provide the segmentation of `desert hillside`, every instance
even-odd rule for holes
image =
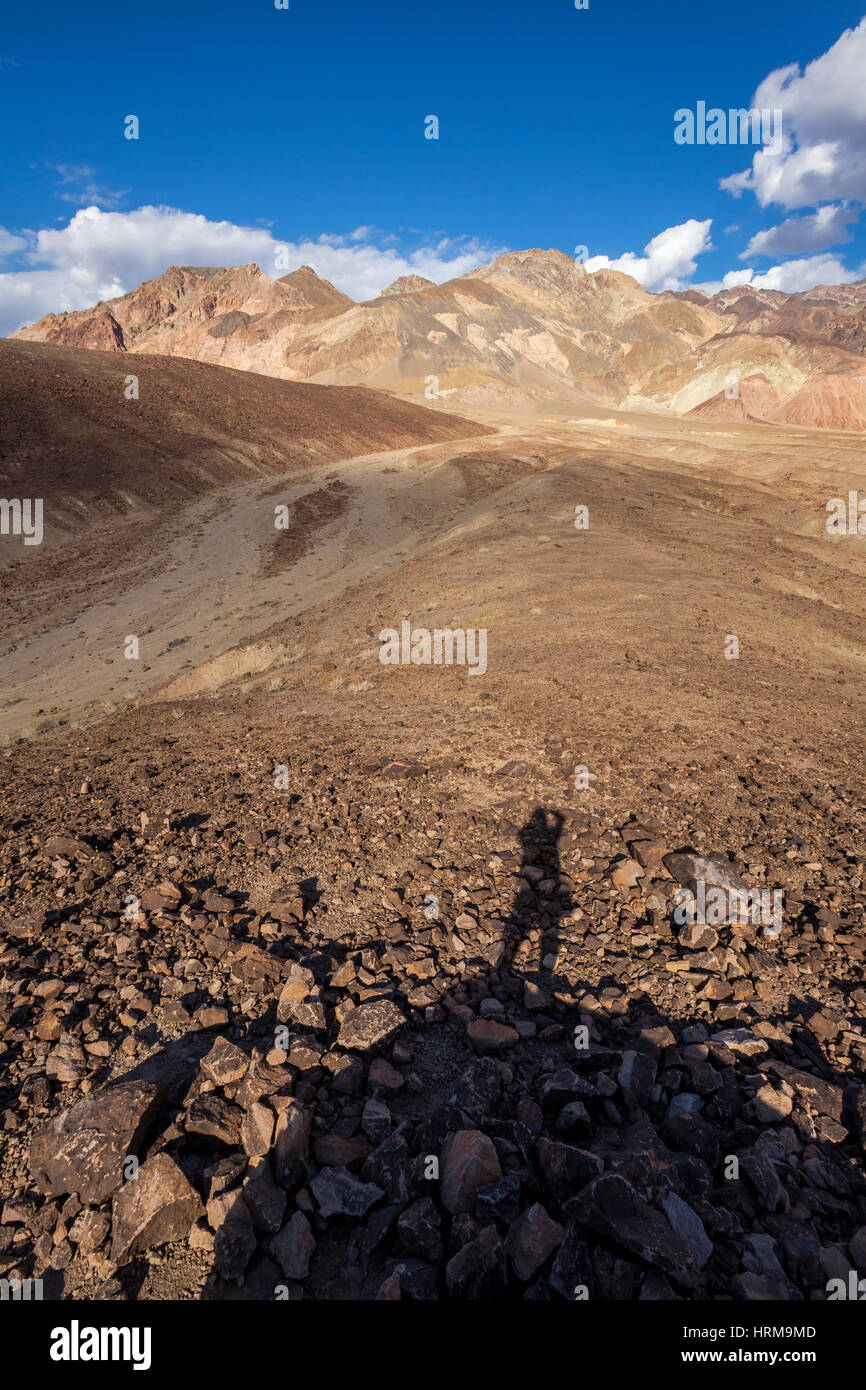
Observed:
[[[17,489],[43,497],[56,534],[109,518],[184,504],[218,485],[292,471],[355,454],[459,438],[485,429],[450,413],[438,412],[363,388],[318,387],[177,359],[40,345],[16,340],[0,340],[0,489],[7,495]]]
[[[421,402],[433,391],[453,410],[490,406],[605,404],[632,409],[660,408],[684,415],[699,407],[706,418],[729,418],[724,389],[760,375],[778,398],[771,418],[819,428],[863,430],[866,405],[863,351],[866,340],[866,281],[791,294],[743,287],[708,296],[698,291],[650,293],[629,276],[609,269],[588,274],[581,263],[556,250],[512,252],[440,286],[418,276],[403,276],[370,302],[355,304],[307,266],[275,280],[253,265],[218,270],[175,266],[126,295],[82,311],[49,315],[16,338],[109,351],[191,358],[290,380],[376,386]]]
[[[828,535],[826,501],[866,487],[860,436],[775,422],[770,379],[758,373],[724,421],[656,411],[477,409],[477,423],[365,389],[291,383],[177,358],[13,342],[0,351],[0,391],[14,412],[3,443],[4,486],[38,482],[47,502],[44,546],[3,538],[0,866],[0,1273],[43,1279],[48,1298],[97,1300],[676,1301],[812,1302],[864,1249],[866,1135],[864,705],[866,562],[858,535]],[[713,920],[682,920],[679,902],[702,887],[725,897]],[[462,634],[476,661],[424,659],[435,633]],[[385,640],[405,627],[420,658],[384,663]],[[120,389],[129,370],[141,377],[138,403]],[[479,302],[500,292],[477,276]]]

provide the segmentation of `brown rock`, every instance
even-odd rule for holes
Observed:
[[[227,1039],[220,1037],[214,1043],[210,1050],[202,1060],[201,1069],[204,1075],[218,1086],[222,1087],[241,1080],[245,1076],[250,1064],[247,1054]]]
[[[338,1046],[358,1051],[368,1051],[386,1041],[405,1023],[404,1014],[389,1000],[375,1000],[359,1005],[344,1018],[337,1040]]]
[[[474,1210],[478,1189],[499,1180],[503,1176],[495,1146],[490,1138],[478,1130],[461,1130],[450,1136],[443,1146],[440,1162],[441,1186],[441,1199],[446,1209],[454,1215]]]
[[[144,1162],[136,1178],[128,1181],[114,1198],[112,1213],[113,1229],[111,1260],[118,1268],[144,1250],[173,1241],[184,1239],[188,1236],[193,1224],[204,1213],[201,1200],[178,1165],[167,1154],[161,1153]]]
[[[285,1276],[291,1280],[302,1281],[308,1277],[310,1261],[317,1245],[309,1222],[303,1212],[296,1211],[282,1230],[270,1241],[270,1250],[278,1262]]]
[[[482,1054],[496,1053],[516,1043],[520,1039],[517,1031],[509,1026],[498,1023],[491,1019],[474,1019],[468,1026],[467,1033],[470,1040],[477,1051]]]
[[[50,1196],[76,1192],[84,1203],[98,1205],[107,1200],[123,1181],[123,1160],[130,1154],[137,1155],[154,1124],[166,1094],[164,1088],[148,1082],[134,1081],[108,1086],[83,1099],[44,1126],[33,1139],[30,1150],[30,1168],[33,1181],[38,1190]]]
[[[564,1235],[564,1227],[552,1220],[543,1206],[536,1203],[519,1215],[510,1228],[506,1242],[506,1249],[514,1272],[521,1281],[527,1282],[559,1245]]]
[[[274,1137],[274,1168],[276,1179],[282,1186],[289,1187],[297,1186],[306,1178],[309,1167],[309,1140],[311,1124],[311,1113],[294,1098],[290,1098],[289,1104],[278,1114]]]
[[[253,1102],[246,1111],[241,1125],[240,1138],[245,1152],[252,1158],[262,1157],[269,1152],[274,1137],[275,1119],[274,1114],[270,1107],[260,1102]]]

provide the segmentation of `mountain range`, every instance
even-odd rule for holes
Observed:
[[[586,405],[846,430],[866,431],[866,280],[795,293],[739,286],[710,295],[696,289],[650,293],[628,275],[607,268],[588,274],[583,264],[554,249],[511,252],[439,286],[417,275],[402,276],[374,299],[357,304],[306,265],[275,280],[252,264],[233,268],[175,267],[127,294],[83,310],[49,315],[14,337],[76,348],[188,358],[293,381],[375,387],[418,402],[446,401],[450,410],[481,406],[578,410]]]

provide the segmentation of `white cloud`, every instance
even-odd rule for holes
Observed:
[[[783,256],[808,251],[817,252],[838,244],[852,241],[852,235],[847,229],[847,224],[858,219],[859,213],[843,204],[828,204],[812,214],[788,218],[779,225],[759,232],[752,237],[740,259],[744,260],[758,255],[769,256]]]
[[[279,241],[268,228],[243,226],[168,207],[145,206],[129,212],[104,211],[92,205],[77,212],[65,227],[42,229],[25,244],[17,237],[9,250],[31,247],[25,258],[33,268],[0,274],[0,333],[7,334],[49,312],[82,308],[123,294],[164,272],[170,265],[231,266],[256,262],[265,273],[276,277],[305,263],[357,301],[373,297],[400,275],[416,273],[439,283],[462,274],[507,249],[467,239],[450,240],[404,252],[364,239],[368,229],[359,227],[347,237],[326,235],[297,242]],[[287,264],[276,260],[281,247]]]
[[[856,270],[849,270],[834,256],[815,255],[778,264],[759,274],[751,269],[741,269],[730,271],[718,282],[697,284],[693,287],[711,295],[722,289],[740,285],[777,290],[787,293],[795,293],[811,289],[818,285],[834,285],[854,282],[866,275],[866,265]]]
[[[751,104],[758,109],[781,109],[784,135],[778,154],[762,148],[755,154],[751,168],[721,181],[721,187],[739,197],[744,190],[753,191],[763,207],[773,202],[792,209],[843,199],[866,200],[866,18],[854,29],[846,30],[828,51],[802,69],[796,63],[771,72],[758,87]]]
[[[97,205],[107,208],[116,208],[129,189],[114,191],[103,187],[96,182],[96,171],[87,165],[73,165],[48,163],[47,167],[59,175],[59,184],[62,190],[56,194],[61,200],[83,206]]]
[[[632,275],[646,290],[654,291],[682,289],[696,269],[696,257],[712,248],[710,238],[711,219],[700,221],[691,219],[684,223],[667,229],[656,235],[644,248],[643,257],[629,252],[613,260],[603,255],[589,258],[585,263],[586,272],[592,273],[604,267]]]
[[[5,257],[15,252],[20,251],[26,248],[28,244],[25,238],[14,234],[8,231],[4,228],[0,226],[0,257]]]

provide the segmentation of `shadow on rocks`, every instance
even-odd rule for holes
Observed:
[[[120,1271],[102,1295],[135,1298],[143,1287],[150,1249],[185,1238],[198,1253],[203,1298],[300,1298],[571,1300],[809,1299],[826,1297],[829,1282],[866,1267],[866,1183],[861,1172],[866,1095],[859,1073],[834,1071],[809,1025],[818,1000],[790,998],[784,1016],[748,1008],[724,1027],[689,1013],[667,1017],[641,989],[624,990],[616,967],[574,933],[574,899],[559,864],[563,814],[539,806],[519,832],[521,853],[513,904],[496,933],[437,921],[414,930],[408,912],[381,943],[273,941],[266,947],[247,942],[250,980],[260,969],[271,1001],[261,1018],[235,1023],[232,1034],[196,1031],[166,1045],[114,1083],[157,1087],[161,1112],[137,1176],[114,1197],[111,1249]],[[429,1002],[430,979],[442,976],[443,991]]]

